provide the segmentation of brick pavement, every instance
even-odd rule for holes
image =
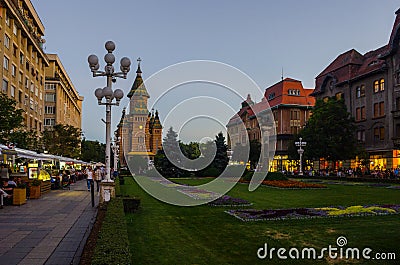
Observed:
[[[0,265],[40,265],[44,264],[53,265],[62,265],[79,264],[80,257],[87,238],[93,225],[97,211],[98,200],[98,196],[95,195],[95,207],[91,207],[91,201],[90,192],[87,191],[85,179],[71,185],[71,190],[53,190],[46,194],[42,195],[40,199],[28,200],[26,204],[19,206],[5,206],[0,211]]]

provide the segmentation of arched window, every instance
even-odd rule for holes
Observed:
[[[379,89],[380,91],[384,91],[384,84],[385,82],[383,78],[381,80],[380,78],[379,85]]]
[[[377,80],[375,81],[374,82],[374,91],[375,93],[379,92],[379,81]]]

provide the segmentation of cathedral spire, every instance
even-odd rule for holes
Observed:
[[[138,63],[138,67],[136,73],[139,75],[143,74],[142,73],[140,66],[141,59],[140,56],[137,60]]]
[[[136,96],[145,97],[149,98],[150,97],[147,91],[143,80],[141,74],[142,76],[141,66],[140,68],[141,58],[139,58],[137,59],[138,63],[138,67],[136,72],[137,74],[131,89],[127,96],[127,97],[131,99],[134,95]]]

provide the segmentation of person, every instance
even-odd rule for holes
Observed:
[[[93,182],[93,171],[91,167],[88,167],[87,170],[87,183],[88,191],[90,191],[91,186]]]
[[[10,176],[8,182],[8,184],[12,185],[17,186],[17,184],[14,180],[14,177],[12,176]]]
[[[8,181],[9,177],[9,169],[8,169],[6,164],[2,164],[1,167],[0,175],[1,179],[7,179]]]
[[[8,199],[12,196],[13,192],[13,191],[16,186],[8,183],[8,179],[3,179],[2,182],[1,190],[7,194],[7,196],[1,196],[3,200],[3,197],[4,197]],[[12,204],[12,202],[11,200],[5,200],[6,204]]]
[[[74,167],[71,167],[70,171],[70,175],[71,181],[72,183],[76,183],[76,171]]]
[[[99,193],[100,187],[99,188],[100,184],[100,183],[102,179],[102,172],[100,168],[98,167],[96,167],[94,180],[96,181],[96,188],[98,193]]]

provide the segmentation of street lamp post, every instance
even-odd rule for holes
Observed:
[[[303,175],[302,166],[302,156],[304,152],[304,149],[302,147],[306,146],[307,143],[301,140],[303,139],[300,137],[298,142],[295,142],[295,144],[298,148],[299,147],[298,151],[300,158],[300,164],[299,175]]]
[[[106,165],[106,175],[105,182],[112,182],[110,175],[110,156],[111,138],[110,134],[111,128],[111,106],[114,105],[118,106],[121,99],[123,98],[124,94],[121,89],[116,89],[114,92],[112,88],[112,83],[115,82],[117,77],[121,78],[126,79],[128,71],[129,72],[131,63],[129,58],[123,57],[120,61],[120,68],[121,72],[114,72],[113,64],[115,61],[115,57],[113,53],[112,53],[115,49],[115,44],[111,41],[107,41],[105,44],[105,48],[108,52],[104,57],[106,64],[104,71],[100,71],[99,68],[100,67],[98,57],[92,54],[88,58],[89,66],[94,77],[103,76],[107,76],[107,83],[106,87],[102,88],[97,88],[95,91],[95,95],[98,100],[98,105],[106,105],[106,153],[105,157]],[[117,99],[115,103],[113,103],[113,98]],[[103,98],[105,98],[105,102],[102,102]]]
[[[118,166],[119,154],[119,146],[118,144],[120,140],[120,137],[115,136],[114,139],[114,141],[112,147],[113,152],[114,156],[114,171],[117,171]]]

